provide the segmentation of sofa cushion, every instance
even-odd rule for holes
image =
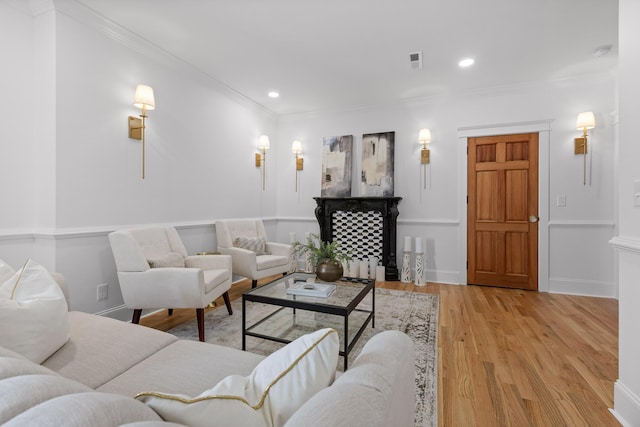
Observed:
[[[83,392],[63,395],[50,399],[35,406],[8,421],[3,427],[22,427],[26,426],[53,427],[63,426],[68,427],[111,427],[138,421],[161,421],[161,418],[150,409],[132,398],[118,395],[95,392]]]
[[[238,237],[233,240],[233,246],[240,248],[249,250],[254,252],[258,255],[263,255],[268,254],[266,247],[266,240],[261,237],[247,238],[249,237]]]
[[[200,394],[232,373],[243,376],[249,375],[254,368],[265,358],[256,354],[214,344],[185,340],[178,340],[157,352],[112,380],[101,386],[96,390],[107,392],[133,396],[142,391],[153,390],[168,393],[179,393],[192,396]]]
[[[248,377],[233,375],[227,377],[212,388],[193,398],[186,395],[168,394],[156,392],[141,392],[137,397],[156,411],[164,420],[186,424],[192,426],[210,426],[214,422],[220,425],[231,426],[282,426],[298,408],[316,393],[329,385],[334,379],[338,355],[338,333],[332,329],[323,329],[301,337],[270,355],[259,364]]]
[[[175,336],[149,328],[101,316],[71,311],[69,315],[70,323],[70,339],[65,345],[43,362],[43,365],[57,372],[63,376],[80,382],[94,389],[119,375],[131,367],[178,339]]]
[[[32,362],[10,350],[0,347],[0,423],[4,426],[110,426],[139,421],[161,421],[158,415],[142,404],[129,397],[118,396],[104,393],[98,393],[85,385],[63,377],[45,367]]]
[[[23,267],[7,280],[0,285],[0,326],[0,341],[3,346],[13,350],[36,363],[40,363],[61,347],[67,341],[69,334],[68,309],[63,292],[47,270],[32,260],[28,260]]]

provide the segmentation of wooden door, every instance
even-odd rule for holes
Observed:
[[[468,138],[468,228],[467,242],[468,259],[467,278],[468,284],[474,284],[537,290],[538,284],[538,133],[509,135]]]

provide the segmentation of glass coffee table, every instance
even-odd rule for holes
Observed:
[[[375,327],[375,288],[373,280],[344,278],[332,283],[336,285],[336,290],[327,297],[315,297],[287,294],[287,290],[294,282],[313,280],[321,282],[314,274],[295,272],[244,293],[242,297],[242,349],[246,351],[246,337],[250,336],[283,343],[288,343],[307,333],[324,328],[333,328],[338,332],[342,345],[339,355],[344,357],[344,370],[348,368],[348,356],[369,323]],[[280,308],[247,327],[247,301],[278,306]],[[367,301],[363,302],[366,297],[370,298],[370,306],[366,306]]]

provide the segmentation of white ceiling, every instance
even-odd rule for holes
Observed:
[[[277,114],[285,114],[390,102],[402,99],[446,94],[535,81],[552,80],[611,70],[617,62],[618,0],[208,0],[76,0],[81,3],[183,60]],[[409,52],[423,51],[423,70],[413,70],[409,65]],[[613,45],[612,53],[599,58],[592,52],[601,45]],[[464,57],[475,57],[475,66],[461,70],[456,64]],[[271,100],[266,93],[276,89],[282,96]]]

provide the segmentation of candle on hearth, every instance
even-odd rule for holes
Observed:
[[[360,264],[359,269],[359,277],[362,278],[367,279],[368,277],[368,260],[360,260],[359,263]]]
[[[305,232],[305,242],[303,243],[307,244],[306,243],[311,237],[311,233],[309,232]]]
[[[424,253],[423,245],[421,237],[416,237],[415,246],[415,252],[418,253]]]
[[[383,266],[376,266],[375,276],[375,280],[379,282],[385,281],[385,267]]]
[[[292,243],[296,242],[296,233],[294,232],[289,232],[289,240],[290,244],[294,244]]]
[[[405,236],[404,239],[404,252],[411,252],[411,236]]]

